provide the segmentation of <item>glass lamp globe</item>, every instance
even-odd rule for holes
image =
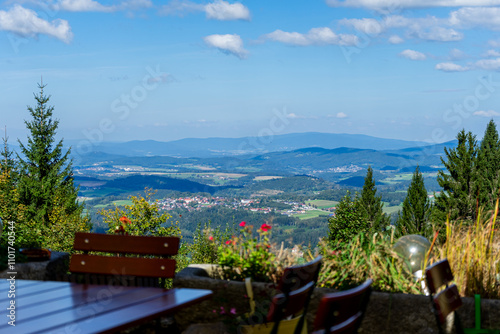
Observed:
[[[420,235],[413,235],[407,235],[402,237],[397,240],[393,247],[394,251],[399,254],[408,261],[412,274],[422,269],[423,262],[428,251],[431,245],[429,241],[424,237]]]

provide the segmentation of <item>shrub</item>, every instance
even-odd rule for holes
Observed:
[[[446,243],[437,247],[437,253],[440,258],[447,258],[454,274],[456,283],[462,296],[471,296],[478,294],[485,298],[489,298],[500,299],[500,282],[498,278],[500,271],[500,232],[496,225],[496,221],[498,210],[498,200],[495,209],[490,218],[485,220],[479,212],[476,222],[472,226],[457,222],[452,223],[447,219],[446,226]]]
[[[269,237],[271,230],[271,226],[264,222],[257,231],[257,235],[252,235],[253,227],[241,221],[240,226],[242,228],[240,234],[232,237],[219,246],[218,250],[219,264],[221,267],[221,274],[223,279],[243,281],[245,278],[249,277],[256,281],[277,283],[281,277],[284,268],[298,263],[302,253],[295,250],[283,250],[283,243],[278,251],[275,245],[270,244]]]
[[[346,242],[336,241],[329,243],[323,240],[320,245],[323,258],[323,262],[318,281],[318,286],[338,289],[343,290],[358,286],[369,278],[373,279],[372,289],[379,291],[411,293],[420,293],[417,285],[414,281],[413,276],[404,260],[392,248],[393,244],[391,238],[378,234],[374,234],[371,238],[367,238],[363,232]]]
[[[193,243],[190,247],[190,254],[191,258],[189,262],[194,263],[214,264],[218,263],[218,247],[222,244],[224,240],[228,240],[232,234],[228,226],[223,232],[219,227],[212,229],[209,223],[205,223],[203,227],[199,223],[193,237]]]

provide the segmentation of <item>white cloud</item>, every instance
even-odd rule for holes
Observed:
[[[404,42],[404,39],[397,35],[394,35],[390,36],[388,40],[390,42],[388,43],[395,44],[400,44]]]
[[[200,11],[204,11],[204,5],[197,4],[187,0],[174,0],[167,4],[161,7],[159,13],[163,15],[177,15],[181,16],[185,13]]]
[[[40,18],[34,10],[27,9],[19,5],[14,5],[9,11],[0,11],[0,30],[11,32],[21,36],[35,38],[40,34],[42,34],[54,37],[68,44],[74,37],[68,22],[60,19],[49,22]]]
[[[495,50],[488,50],[485,54],[484,56],[487,57],[500,57],[500,52],[499,52]]]
[[[204,38],[205,43],[211,47],[218,48],[221,52],[234,55],[239,58],[242,59],[246,58],[248,51],[243,48],[243,42],[240,36],[236,34],[229,34],[221,35],[216,34],[210,35]]]
[[[415,29],[413,33],[419,38],[421,39],[435,41],[449,42],[450,41],[458,41],[463,39],[463,34],[455,30],[450,28],[446,28],[438,26],[434,26],[426,29]]]
[[[457,10],[450,13],[449,23],[453,26],[464,27],[484,27],[489,29],[500,30],[500,8],[484,7],[476,8],[468,7],[465,8],[461,8]]]
[[[384,29],[383,24],[375,19],[369,18],[365,18],[361,19],[343,19],[338,23],[345,25],[352,26],[357,30],[366,34],[371,35],[377,35],[381,33]]]
[[[476,67],[481,69],[488,70],[496,70],[500,69],[500,58],[495,58],[497,59],[484,59],[480,60],[475,63]]]
[[[500,5],[500,0],[327,0],[326,2],[329,6],[336,7],[350,7],[376,9],[384,9],[392,11],[397,11],[406,8],[447,7],[478,6],[493,6]]]
[[[195,3],[188,0],[174,0],[160,8],[160,13],[164,15],[179,15],[181,16],[186,13],[195,12],[205,12],[207,18],[211,19],[227,21],[230,20],[250,20],[250,12],[247,7],[240,3],[229,4],[229,2],[222,0],[216,0],[205,5]]]
[[[118,4],[111,6],[107,6],[103,5],[97,1],[93,0],[58,0],[53,5],[54,10],[68,11],[73,12],[113,12],[121,10],[138,10],[144,8],[150,8],[154,6],[151,0],[125,0]]]
[[[250,12],[247,7],[240,3],[231,4],[225,1],[221,0],[216,0],[215,2],[205,5],[204,8],[207,18],[211,19],[222,20],[250,20]]]
[[[461,72],[469,70],[469,68],[468,67],[464,67],[454,63],[446,62],[444,63],[440,63],[435,66],[435,69],[447,72]]]
[[[336,117],[339,118],[346,118],[348,117],[347,114],[343,113],[344,112],[340,112],[336,114]]]
[[[54,6],[54,10],[61,10],[75,12],[112,12],[116,10],[116,6],[105,6],[95,1],[91,0],[59,0]]]
[[[450,51],[449,55],[451,59],[455,60],[462,59],[466,57],[466,54],[462,51],[458,49],[454,48]]]
[[[411,60],[424,60],[427,58],[426,55],[420,52],[413,50],[407,49],[403,51],[398,55]]]
[[[478,116],[484,117],[488,117],[488,118],[496,116],[500,116],[500,113],[497,112],[493,110],[483,111],[482,109],[481,111],[477,111],[473,113],[473,115]]]
[[[335,34],[330,28],[323,27],[321,28],[313,28],[306,34],[295,32],[285,32],[281,30],[277,30],[271,33],[264,35],[264,38],[283,43],[297,46],[320,45],[356,45],[358,42],[358,37],[354,35]]]

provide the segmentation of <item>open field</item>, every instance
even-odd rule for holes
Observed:
[[[306,204],[309,205],[314,205],[318,208],[320,209],[329,208],[337,206],[339,202],[338,201],[322,200],[309,200],[311,201],[306,201]]]
[[[275,179],[280,179],[284,177],[280,176],[257,176],[252,180],[257,181],[263,181]]]
[[[328,215],[332,212],[322,211],[324,210],[310,210],[305,213],[297,214],[293,214],[292,217],[294,217],[298,218],[302,220],[318,217],[321,215]]]

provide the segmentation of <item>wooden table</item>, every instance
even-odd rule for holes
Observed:
[[[162,316],[174,314],[177,310],[202,301],[211,297],[212,292],[208,290],[180,288],[176,289],[169,289],[138,287],[126,287],[102,285],[89,285],[64,282],[16,280],[13,287],[8,280],[2,279],[0,283],[0,333],[4,334],[51,333],[111,333],[137,325]],[[9,325],[9,313],[13,300],[15,307],[15,326]],[[15,290],[15,297],[12,296],[12,290]]]

